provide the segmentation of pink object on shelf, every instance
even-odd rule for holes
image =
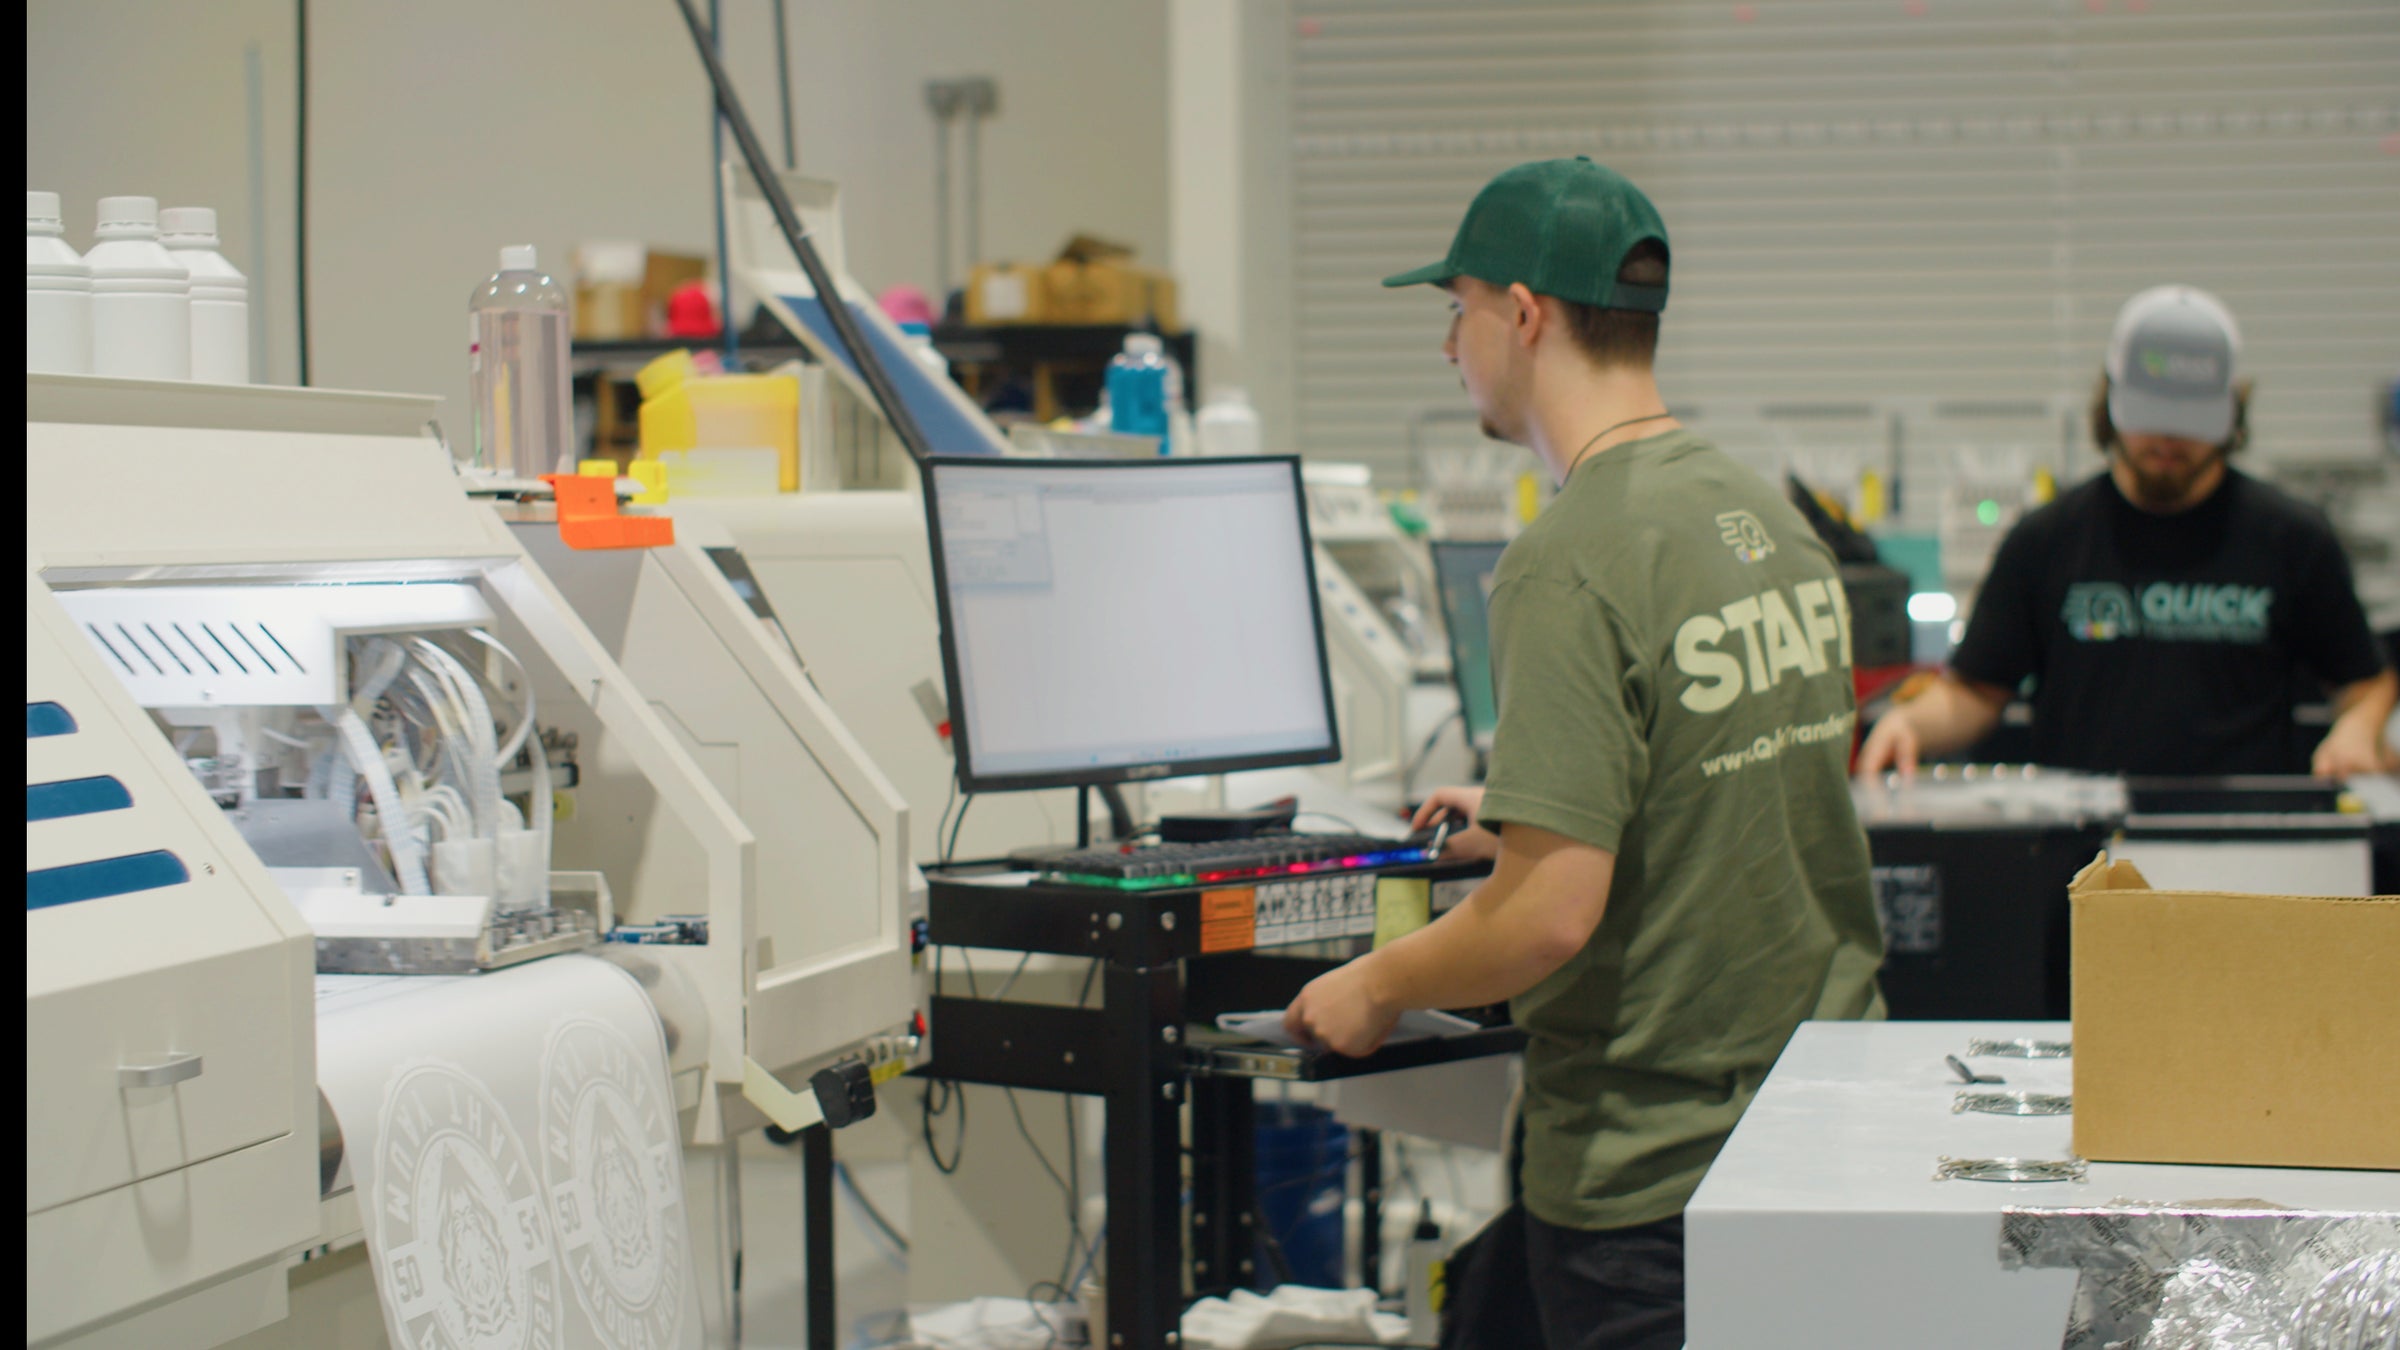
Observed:
[[[895,324],[915,322],[931,327],[936,323],[939,317],[929,297],[919,288],[904,283],[886,288],[877,298],[878,305]]]

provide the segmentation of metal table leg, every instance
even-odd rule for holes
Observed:
[[[801,1131],[805,1289],[808,1350],[838,1350],[834,1223],[834,1159],[831,1127],[819,1123]]]
[[[1380,1296],[1382,1204],[1383,1200],[1383,1167],[1380,1131],[1360,1127],[1354,1132],[1357,1139],[1361,1198],[1361,1226],[1359,1248],[1359,1287],[1376,1290]]]
[[[717,1155],[720,1190],[720,1225],[724,1249],[728,1255],[726,1296],[728,1350],[738,1350],[743,1343],[742,1300],[743,1264],[744,1260],[738,1138],[728,1137],[718,1146]]]
[[[1209,1077],[1192,1081],[1193,1206],[1191,1220],[1194,1294],[1206,1296],[1252,1285],[1254,1281],[1255,1167],[1255,1118],[1253,1085],[1249,1079]]]
[[[1172,965],[1148,969],[1110,966],[1104,971],[1104,1006],[1108,1021],[1105,1061],[1105,1172],[1109,1218],[1106,1251],[1107,1350],[1165,1350],[1178,1345],[1183,1295],[1183,1232],[1180,1198],[1184,1080],[1181,1052],[1182,1003],[1179,971]]]

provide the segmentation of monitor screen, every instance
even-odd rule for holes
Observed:
[[[924,465],[924,484],[959,782],[967,792],[1084,784],[1332,761],[1339,750],[1297,459],[1279,458],[1083,461],[936,458]]]
[[[1479,751],[1490,751],[1497,724],[1496,694],[1491,665],[1488,604],[1497,567],[1507,545],[1499,542],[1436,542],[1432,549],[1452,664],[1468,741]]]

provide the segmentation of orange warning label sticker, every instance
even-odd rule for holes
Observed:
[[[1251,887],[1205,891],[1200,895],[1200,951],[1204,954],[1251,949],[1255,945],[1256,893]]]

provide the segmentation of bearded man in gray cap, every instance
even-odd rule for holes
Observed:
[[[2092,414],[2094,442],[2110,458],[2107,470],[2022,519],[2002,542],[1949,668],[1933,686],[1880,719],[1859,755],[1859,773],[1913,772],[1919,757],[1962,751],[1992,730],[2014,690],[2031,677],[2035,762],[2105,773],[2203,775],[2312,773],[2333,779],[2400,764],[2383,735],[2400,689],[2355,597],[2349,564],[2323,515],[2227,463],[2247,440],[2248,381],[2238,378],[2241,338],[2233,315],[2211,294],[2188,286],[2161,286],[2134,296],[2117,318]],[[2312,679],[2331,692],[2338,718],[2312,754],[2295,732],[2293,709]]]

